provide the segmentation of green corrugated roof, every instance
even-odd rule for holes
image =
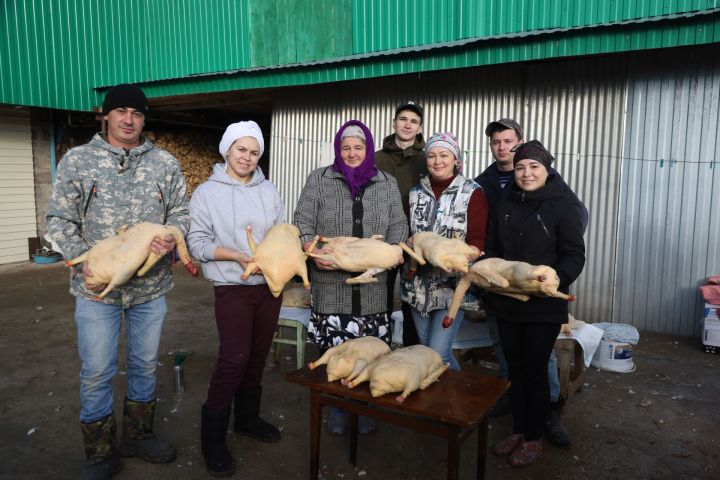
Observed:
[[[720,6],[717,0],[503,0],[499,1],[479,0],[421,0],[398,2],[382,0],[353,0],[353,54],[439,43],[478,37],[489,37],[540,30],[589,26],[707,10]]]
[[[96,86],[126,82],[144,82],[201,72],[250,67],[250,50],[246,35],[249,30],[248,0],[15,0],[0,2],[0,103],[40,106],[74,110],[89,110],[101,101],[102,95],[94,90]]]
[[[351,80],[402,74],[573,56],[604,54],[649,49],[705,44],[720,42],[720,11],[685,16],[661,17],[586,28],[558,29],[505,35],[501,37],[474,39],[331,59],[303,64],[254,68],[209,74],[145,84],[144,89],[152,96],[164,96],[246,89],[290,86]]]
[[[720,0],[496,0],[398,1],[388,0],[107,0],[101,3],[94,0],[21,0],[0,3],[0,103],[89,111],[103,97],[98,88],[123,82],[143,83],[151,97],[340,81],[407,73],[561,57],[609,53],[720,42]]]

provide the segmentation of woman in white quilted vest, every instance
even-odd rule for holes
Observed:
[[[436,133],[427,140],[425,147],[428,174],[410,191],[410,235],[420,232],[431,231],[447,238],[457,238],[483,251],[488,217],[488,204],[482,189],[478,184],[462,175],[462,159],[460,146],[452,133]],[[403,277],[401,296],[404,301],[410,304],[420,343],[435,349],[452,369],[460,370],[459,364],[452,354],[452,344],[458,328],[462,321],[465,310],[479,310],[479,300],[469,291],[464,299],[456,318],[450,327],[444,328],[441,322],[447,313],[460,273],[448,273],[429,264],[420,267],[412,278]]]

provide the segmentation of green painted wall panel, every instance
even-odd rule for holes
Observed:
[[[277,65],[279,63],[278,44],[279,44],[276,26],[278,25],[278,11],[277,4],[282,3],[282,0],[277,0],[261,1],[252,2],[250,10],[250,20],[253,28],[250,32],[252,48],[251,51],[251,66]],[[283,22],[284,27],[288,22]],[[288,38],[293,38],[289,34]]]
[[[148,77],[153,80],[242,68],[251,67],[249,41],[249,9],[246,0],[159,0],[148,2],[146,25],[147,33],[147,47],[150,51],[148,61],[149,66]]]
[[[467,47],[403,53],[360,60],[198,79],[191,75],[242,70],[255,67],[297,64],[388,50],[561,27],[576,27],[720,7],[720,0],[466,0],[206,0],[7,0],[0,2],[0,103],[40,106],[74,110],[89,110],[103,98],[95,89],[123,82],[148,82],[151,95],[171,95],[325,82],[538,59],[720,42],[719,13],[684,19],[532,37],[478,42]]]
[[[253,67],[281,65],[309,62],[329,58],[347,56],[351,54],[352,28],[352,18],[348,14],[352,0],[315,0],[311,2],[306,0],[249,0],[251,31],[251,63]]]
[[[442,49],[421,55],[416,54],[411,57],[377,57],[361,62],[351,62],[321,66],[281,70],[269,70],[195,79],[191,82],[181,80],[146,86],[146,91],[152,96],[163,96],[271,87],[280,87],[359,79],[408,73],[546,59],[560,57],[604,54],[653,48],[660,48],[657,32],[639,28],[633,31],[616,31],[579,35],[566,34],[549,38],[545,37],[501,46],[484,44],[464,50]],[[666,28],[666,32],[682,40],[682,44],[672,46],[701,45],[700,39],[717,42],[720,35],[720,18],[704,18],[705,21]]]
[[[358,54],[406,47],[413,45],[426,45],[468,38],[485,37],[535,30],[584,26],[702,10],[720,6],[718,0],[505,0],[448,0],[440,2],[433,0],[401,1],[375,0],[353,0],[353,53]]]
[[[93,88],[123,82],[141,82],[249,67],[247,0],[4,0],[0,5],[0,103],[47,106],[75,110],[88,110],[102,98]]]
[[[275,28],[278,33],[277,56],[277,60],[279,64],[293,64],[298,63],[299,59],[298,50],[298,32],[296,26],[299,18],[303,18],[303,23],[307,19],[299,13],[295,2],[285,0],[281,6],[276,6],[277,17],[276,22],[277,26]],[[258,34],[263,34],[263,29],[256,25],[257,30],[253,29],[253,34],[256,30]],[[262,62],[270,63],[270,58],[259,60]],[[259,64],[254,61],[254,65]]]

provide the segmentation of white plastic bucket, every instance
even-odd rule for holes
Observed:
[[[633,350],[633,345],[628,343],[618,342],[603,338],[594,355],[591,364],[594,367],[609,371],[621,373],[628,373],[635,371],[635,365],[632,358]]]

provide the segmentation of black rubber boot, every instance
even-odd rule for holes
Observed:
[[[81,423],[81,429],[83,433],[86,459],[86,464],[80,476],[80,480],[106,480],[122,469],[122,462],[118,455],[116,450],[117,442],[117,431],[114,413],[98,421],[89,423]]]
[[[556,446],[563,447],[570,446],[572,440],[569,433],[562,424],[561,411],[564,404],[564,398],[560,397],[557,402],[551,402],[548,417],[545,426],[545,437],[549,443]]]
[[[154,418],[156,405],[156,401],[144,402],[135,402],[126,398],[124,403],[123,426],[123,433],[118,451],[122,457],[139,457],[150,463],[168,463],[174,461],[176,457],[176,451],[174,446],[168,442],[157,437],[153,431]]]
[[[231,412],[230,407],[221,412],[208,411],[204,405],[201,410],[201,447],[207,470],[210,475],[217,477],[226,477],[232,475],[235,471],[235,464],[231,454],[226,445],[225,440]]]
[[[271,443],[277,442],[281,437],[281,433],[275,426],[260,418],[259,414],[262,395],[262,387],[258,386],[253,388],[239,389],[234,396],[235,420],[234,431],[238,434],[253,438],[262,442]]]

